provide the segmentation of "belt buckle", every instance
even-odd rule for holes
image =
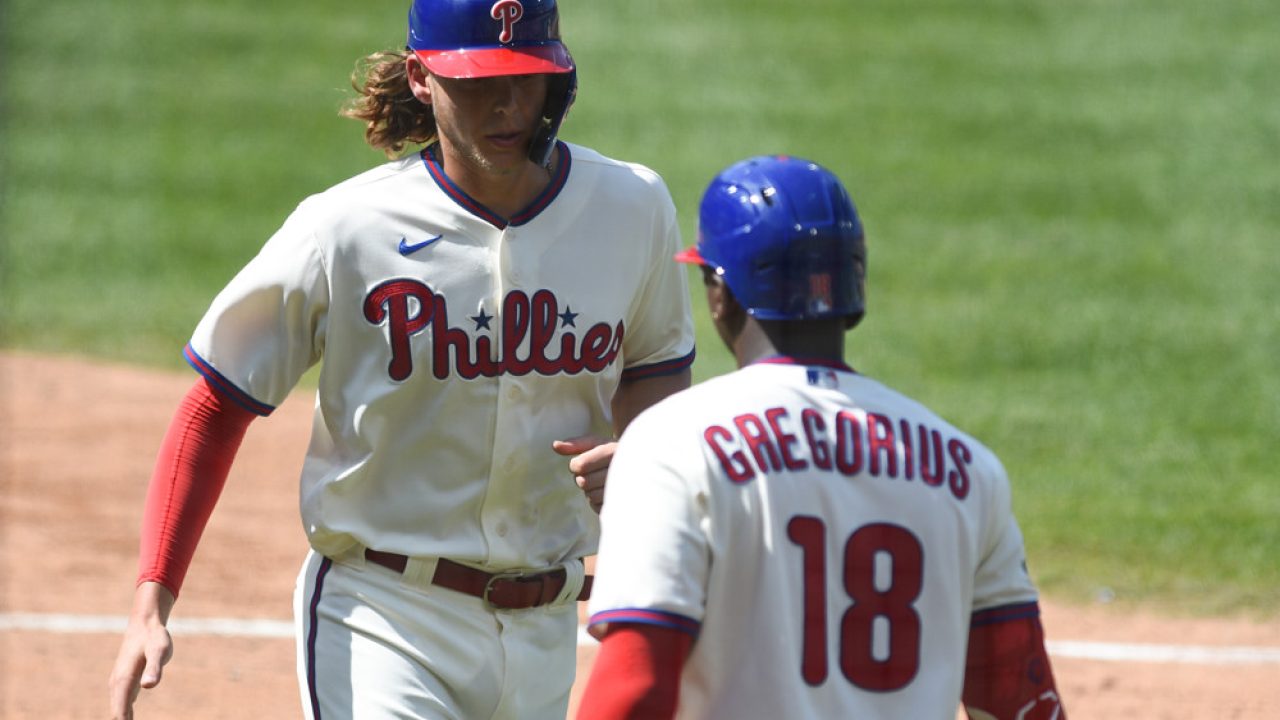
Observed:
[[[494,605],[490,599],[490,594],[496,582],[504,580],[509,581],[519,581],[524,579],[530,575],[522,571],[506,571],[502,572],[493,573],[486,582],[481,599],[485,609],[491,612],[495,612],[501,610],[508,610],[511,608],[501,608]]]

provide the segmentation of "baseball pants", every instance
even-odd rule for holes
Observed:
[[[430,573],[411,567],[401,574],[365,561],[361,553],[350,553],[337,561],[312,551],[304,563],[295,588],[294,605],[299,683],[305,719],[312,720],[482,720],[564,720],[576,668],[577,609],[573,601],[524,610],[491,611],[477,598],[429,584]]]

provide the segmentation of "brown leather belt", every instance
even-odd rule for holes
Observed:
[[[432,584],[482,599],[487,606],[497,609],[525,609],[545,605],[553,601],[564,587],[567,574],[564,568],[534,573],[510,572],[490,573],[440,557],[432,580]],[[368,561],[402,574],[409,560],[408,556],[369,549],[365,549],[365,557]],[[577,598],[580,602],[589,599],[593,578],[590,574],[584,578],[583,586]]]

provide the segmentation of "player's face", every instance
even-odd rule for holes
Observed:
[[[468,79],[454,79],[430,76],[428,82],[432,90],[431,99],[437,128],[446,156],[456,157],[487,173],[506,174],[525,170],[528,149],[546,98],[547,78],[544,74]]]

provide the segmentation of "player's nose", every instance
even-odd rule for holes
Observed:
[[[509,114],[515,111],[519,105],[520,95],[517,83],[514,77],[497,77],[491,87],[491,96],[493,104],[496,110]]]

